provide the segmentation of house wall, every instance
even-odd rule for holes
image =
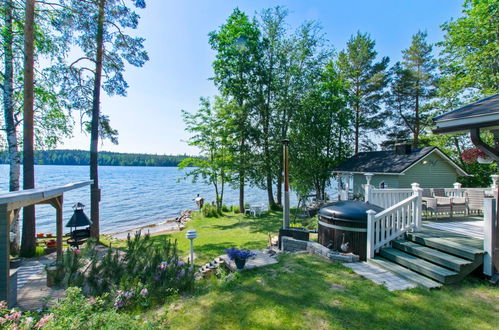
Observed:
[[[403,175],[399,177],[400,188],[411,188],[411,183],[418,182],[422,188],[430,188],[445,187],[449,188],[453,187],[453,183],[457,182],[457,171],[448,161],[440,156],[436,153],[432,153],[411,168]],[[427,163],[423,164],[426,159]]]
[[[394,175],[374,175],[371,180],[371,184],[378,189],[381,182],[385,182],[385,188],[403,188],[399,186],[399,180],[400,176]],[[367,183],[365,176],[362,174],[355,174],[353,180],[353,191],[355,195],[364,195],[364,190],[361,186]]]
[[[415,182],[420,184],[421,188],[452,188],[458,177],[456,169],[445,159],[435,153],[433,153],[420,161],[406,172],[404,175],[374,175],[372,178],[371,183],[374,187],[379,188],[379,184],[383,181],[389,186],[386,188],[411,188],[411,184]],[[353,177],[353,192],[357,195],[364,195],[364,190],[361,185],[366,184],[366,177],[362,174],[355,174]],[[426,164],[422,163],[426,160]]]

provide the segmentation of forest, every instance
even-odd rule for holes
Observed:
[[[466,185],[482,186],[488,184],[496,165],[480,166],[463,162],[462,152],[473,146],[467,135],[432,135],[433,117],[468,103],[499,92],[499,49],[498,45],[499,7],[496,0],[466,0],[460,17],[442,23],[443,40],[431,43],[425,30],[416,31],[400,49],[401,59],[395,62],[378,52],[374,38],[366,31],[355,31],[345,45],[331,45],[318,21],[306,21],[296,27],[289,25],[289,10],[281,6],[265,9],[251,16],[237,8],[219,28],[209,33],[209,44],[215,53],[212,79],[219,93],[212,97],[201,97],[199,109],[194,112],[183,111],[185,124],[192,135],[189,144],[199,149],[204,159],[185,159],[179,166],[193,165],[197,168],[189,173],[194,180],[203,180],[214,187],[219,208],[223,205],[224,187],[228,184],[239,188],[239,208],[243,211],[245,185],[257,186],[267,191],[269,206],[279,209],[282,204],[282,140],[289,140],[290,160],[290,180],[293,190],[300,194],[315,193],[321,200],[332,179],[331,173],[340,162],[357,152],[393,148],[396,143],[411,143],[414,147],[437,146],[474,176],[460,179]],[[491,142],[491,136],[483,136]]]
[[[110,166],[147,166],[170,167],[176,167],[183,160],[189,156],[185,155],[158,155],[150,154],[122,153],[102,151],[99,154],[99,165]],[[40,165],[84,165],[88,167],[90,160],[88,151],[82,150],[45,150],[43,151],[35,151],[34,156],[35,164]],[[8,154],[0,152],[0,164],[9,164]]]

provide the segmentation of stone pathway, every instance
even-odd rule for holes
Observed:
[[[386,270],[375,265],[369,264],[365,262],[358,262],[354,263],[345,263],[342,265],[352,269],[356,273],[378,284],[383,285],[390,291],[404,290],[417,287],[414,283],[408,281]]]
[[[35,278],[38,274],[44,270],[45,265],[41,263],[37,262],[35,263],[37,264],[26,266],[22,266],[18,268],[17,275],[17,286],[18,290],[19,290],[26,285],[25,284],[29,282],[29,280]]]

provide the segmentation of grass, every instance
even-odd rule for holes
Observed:
[[[299,255],[282,255],[279,264],[259,269],[243,271],[231,280],[213,280],[193,296],[184,298],[155,313],[147,316],[152,319],[160,319],[165,327],[187,329],[351,329],[494,329],[499,323],[499,291],[484,281],[472,278],[456,286],[447,286],[439,290],[431,291],[420,289],[397,292],[392,292],[357,275],[340,264],[323,260],[315,256],[303,254]]]
[[[240,272],[228,277],[213,278],[199,282],[198,289],[192,295],[168,302],[163,307],[143,313],[140,319],[160,322],[164,327],[187,329],[332,329],[345,329],[349,328],[370,329],[494,329],[499,323],[499,290],[484,280],[471,277],[458,284],[431,291],[420,289],[392,292],[357,275],[339,263],[327,261],[308,254],[295,255],[282,255],[276,265]],[[186,230],[178,233],[156,236],[155,239],[177,239],[180,252],[187,255],[190,242],[184,237],[187,229],[197,229],[198,237],[195,241],[195,250],[197,254],[197,264],[203,263],[223,253],[223,249],[232,246],[261,249],[267,245],[269,232],[275,234],[280,226],[282,212],[271,212],[259,218],[249,218],[239,214],[231,213],[219,218],[204,218],[197,214],[187,225]]]

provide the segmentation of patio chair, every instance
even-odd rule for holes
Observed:
[[[445,196],[445,190],[440,188],[435,188],[431,189],[425,188],[423,191],[423,206],[425,211],[435,214],[435,219],[437,219],[438,213],[447,213],[451,214],[452,208],[451,198]],[[435,189],[437,190],[435,194]]]
[[[465,190],[466,198],[466,206],[467,212],[468,214],[473,213],[478,214],[483,213],[483,206],[485,195],[485,191],[480,189],[467,189]]]

